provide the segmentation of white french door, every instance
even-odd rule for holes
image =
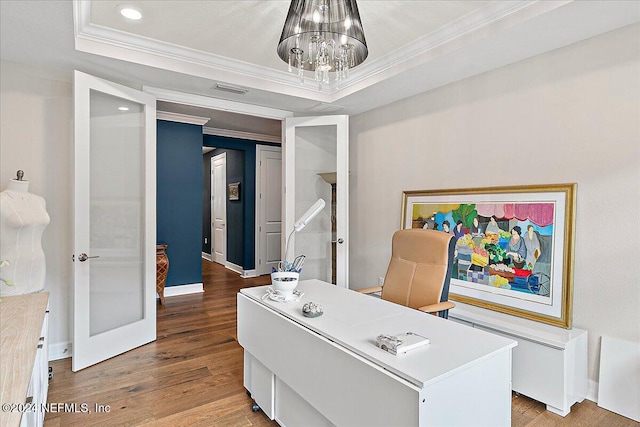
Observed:
[[[298,255],[307,256],[300,279],[317,279],[332,283],[342,287],[348,287],[348,161],[348,116],[342,115],[334,116],[298,117],[285,119],[285,141],[284,145],[285,173],[285,207],[283,241],[287,238],[293,229],[294,222],[319,198],[325,199],[326,207],[306,227],[292,236],[289,246],[289,262]]]
[[[212,199],[211,213],[212,221],[212,258],[214,262],[225,265],[227,260],[226,252],[227,244],[226,209],[226,153],[222,153],[211,158],[211,177]]]
[[[257,167],[256,178],[257,182],[256,207],[258,225],[256,234],[258,243],[256,257],[256,270],[258,275],[270,274],[272,268],[276,267],[281,258],[282,214],[282,151],[280,147],[263,146],[259,145],[256,147]]]
[[[74,262],[72,370],[77,371],[152,341],[156,339],[155,247],[156,242],[156,112],[154,96],[76,71],[74,75],[74,115],[75,119],[74,158]]]

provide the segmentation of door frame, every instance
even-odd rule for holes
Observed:
[[[260,200],[261,188],[261,171],[262,167],[260,159],[262,151],[269,151],[282,153],[282,147],[264,145],[256,144],[256,180],[255,203],[255,234],[256,238],[255,245],[255,269],[256,275],[269,274],[261,272],[259,260],[260,260],[260,248],[262,240],[265,238],[266,231],[260,231],[260,220],[262,212]],[[281,206],[281,212],[284,212],[284,197],[282,197]]]
[[[277,120],[281,121],[282,125],[281,145],[280,147],[284,153],[285,135],[285,119],[295,116],[293,112],[274,108],[249,104],[217,98],[181,92],[147,85],[143,85],[142,90],[155,96],[158,101],[170,102],[241,114]],[[245,270],[245,274],[248,272],[257,272],[257,265],[258,259],[256,256],[255,261],[255,266],[253,270]],[[258,239],[255,239],[254,253],[259,253]],[[285,199],[283,192],[282,203],[282,211],[284,215]],[[251,277],[248,274],[242,277]],[[283,186],[284,184],[284,175],[283,177]]]
[[[333,115],[331,116],[318,116],[286,118],[283,122],[283,135],[286,141],[293,142],[289,146],[286,142],[283,147],[285,196],[283,201],[284,205],[284,230],[292,230],[296,219],[295,212],[295,128],[302,127],[336,126],[337,159],[336,166],[337,179],[340,184],[336,188],[336,206],[337,230],[336,239],[340,244],[336,244],[336,286],[349,288],[349,211],[348,207],[349,199],[349,115]],[[295,237],[290,243],[290,253],[295,253]],[[285,247],[285,241],[288,236],[288,232],[283,234],[283,252]]]
[[[157,100],[231,112],[241,114],[278,120],[282,123],[281,145],[284,162],[286,157],[286,120],[294,117],[294,113],[290,111],[244,103],[206,96],[191,94],[152,86],[144,85],[142,90],[155,96]],[[295,218],[288,218],[294,213],[286,214],[286,202],[287,194],[285,173],[287,169],[286,164],[283,168],[283,186],[285,186],[282,201],[283,222],[284,226],[282,232],[283,238],[288,234],[287,230],[292,229]],[[348,236],[345,236],[344,250],[346,251],[345,283],[348,288]],[[341,158],[348,171],[348,150],[343,153]],[[348,139],[348,115],[342,115],[346,123],[346,136]],[[315,116],[320,122],[324,118],[337,116]],[[256,238],[254,252],[259,251],[258,240]],[[343,188],[340,193],[345,192],[348,202],[348,188]],[[348,221],[348,206],[342,206],[346,211],[346,221]],[[284,242],[281,247],[284,248]]]
[[[211,255],[212,261],[225,266],[227,265],[227,220],[226,197],[223,197],[224,209],[224,221],[225,221],[223,234],[224,246],[224,253],[223,251],[224,258],[222,262],[216,259],[215,244],[215,240],[214,211],[215,213],[214,204],[215,183],[214,174],[214,163],[224,158],[224,183],[221,189],[226,190],[226,165],[227,153],[223,151],[222,153],[212,156],[210,162],[210,181],[211,185],[210,196],[211,236]],[[222,191],[226,194],[226,191]]]

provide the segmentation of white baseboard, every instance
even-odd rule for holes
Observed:
[[[257,271],[256,269],[250,270],[244,270],[243,267],[227,261],[225,264],[225,267],[241,275],[242,278],[256,277],[257,275]]]
[[[258,276],[256,268],[252,270],[244,270],[240,277],[244,278],[256,277]]]
[[[205,252],[202,252],[202,258],[212,262],[213,261],[212,256],[212,255]]]
[[[242,266],[237,265],[228,261],[224,264],[226,268],[231,270],[242,275],[244,271],[242,267]]]
[[[164,292],[164,297],[170,297],[191,294],[199,293],[203,293],[204,291],[203,287],[203,283],[197,283],[193,284],[177,285],[165,287]]]
[[[62,342],[60,343],[49,343],[48,349],[49,351],[48,357],[50,361],[58,360],[72,357],[72,342]]]

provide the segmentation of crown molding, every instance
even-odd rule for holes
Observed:
[[[235,138],[249,140],[273,143],[282,143],[282,137],[278,136],[269,135],[261,134],[239,131],[224,129],[208,127],[203,127],[203,134],[207,135],[225,137]]]
[[[74,0],[74,22],[76,49],[82,51],[180,72],[254,88],[330,103],[444,54],[511,26],[524,22],[534,17],[569,3],[574,0],[543,1],[539,0],[514,0],[493,2],[379,59],[363,64],[351,71],[349,80],[336,84],[324,85],[320,91],[313,77],[307,77],[302,84],[297,76],[287,72],[232,59],[93,24],[90,19],[91,0]]]
[[[300,83],[299,77],[284,70],[278,70],[209,53],[94,24],[90,21],[91,0],[73,0],[74,18],[75,48],[80,51],[119,59],[131,62],[193,75],[259,89],[326,102],[332,90],[331,86],[325,85],[322,90],[318,90],[318,86],[314,79],[306,77],[304,82]]]
[[[156,97],[157,100],[178,103],[243,114],[272,119],[281,120],[293,116],[293,112],[278,109],[216,98],[176,91],[150,86],[143,86],[142,90]]]
[[[536,8],[548,11],[574,0],[568,0],[549,2],[534,0],[528,1],[503,1],[495,2],[469,13],[429,34],[427,34],[379,59],[367,63],[358,69],[357,78],[366,79],[368,75],[380,72],[406,62],[415,60],[419,55],[451,42],[461,37],[500,21],[508,17],[514,17],[519,12]],[[524,19],[518,19],[519,23]]]
[[[157,120],[162,120],[202,126],[211,120],[210,118],[190,115],[181,114],[172,112],[162,111],[158,110],[156,114]]]
[[[540,15],[570,3],[575,0],[564,0],[552,1],[536,0],[520,1],[513,0],[495,2],[464,16],[437,30],[420,38],[413,42],[376,60],[363,64],[357,69],[352,71],[349,79],[342,90],[334,95],[332,102],[370,86],[381,81],[476,42],[481,39],[503,31],[507,28],[520,24]]]

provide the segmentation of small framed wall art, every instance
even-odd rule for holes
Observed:
[[[233,201],[241,200],[240,199],[240,182],[237,182],[233,183],[229,183],[228,186],[228,200]]]

